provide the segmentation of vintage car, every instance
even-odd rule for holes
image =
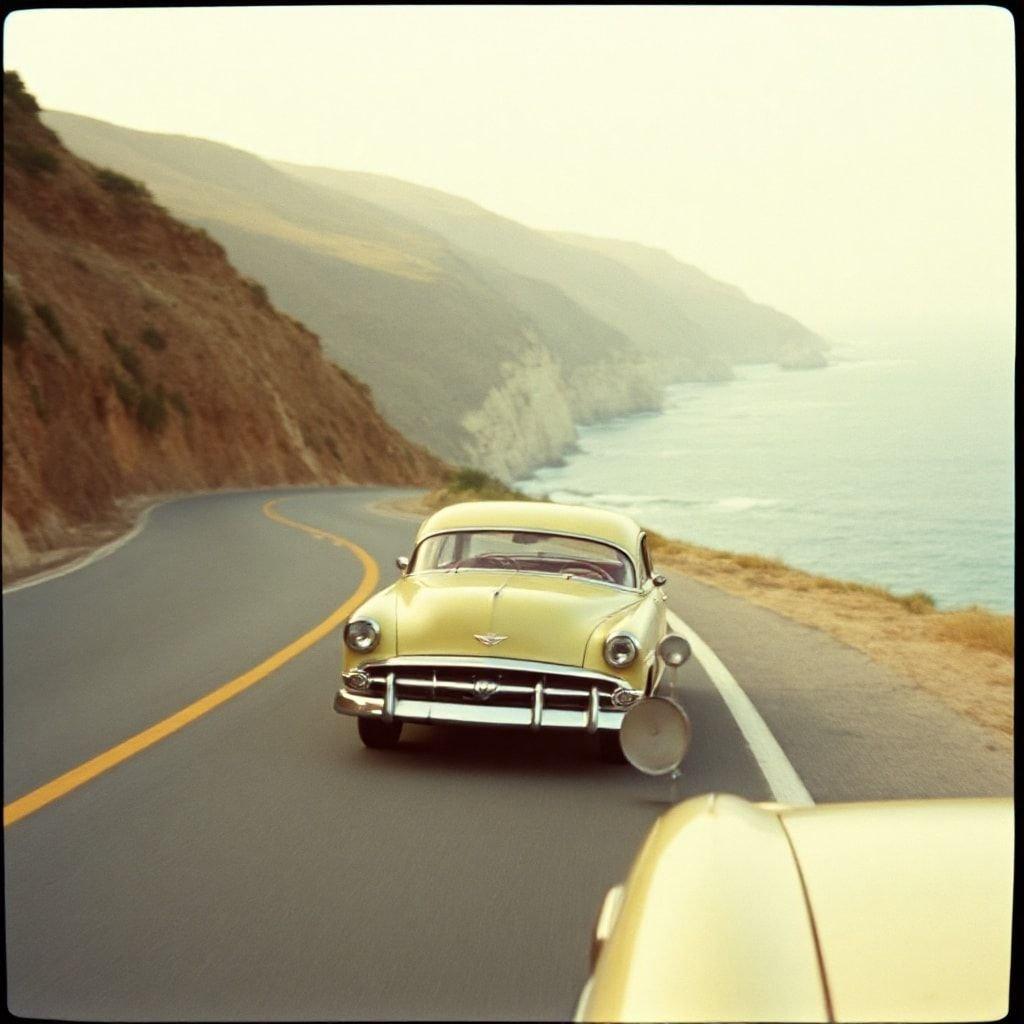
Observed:
[[[657,688],[664,662],[657,652],[666,635],[664,579],[653,570],[644,532],[626,516],[607,511],[542,502],[502,501],[455,504],[437,512],[422,522],[411,557],[398,559],[401,579],[364,602],[345,625],[342,682],[333,705],[339,714],[357,716],[360,738],[371,748],[397,744],[405,722],[577,729],[597,735],[599,748],[608,759],[622,760],[617,734],[626,709]]]
[[[1014,836],[1012,798],[913,800],[792,807],[775,804],[754,804],[730,795],[705,795],[680,803],[656,821],[624,884],[611,888],[599,912],[591,946],[592,973],[576,1009],[576,1021],[979,1021],[1005,1018],[1009,999]]]

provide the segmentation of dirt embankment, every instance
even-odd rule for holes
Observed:
[[[380,417],[367,387],[321,355],[319,339],[298,322],[273,308],[260,284],[241,277],[227,261],[222,248],[205,234],[175,220],[151,200],[144,186],[73,157],[38,119],[36,103],[13,74],[5,73],[4,88],[3,553],[5,580],[47,560],[47,552],[93,543],[124,525],[130,512],[122,503],[142,495],[231,487],[320,483],[438,483],[447,468],[425,449],[407,440]]]

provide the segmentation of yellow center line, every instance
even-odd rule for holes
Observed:
[[[274,508],[275,499],[263,504],[262,512],[273,521],[297,529],[351,551],[363,566],[363,576],[355,592],[329,616],[313,628],[254,667],[168,717],[5,806],[3,813],[4,828],[31,814],[194,721],[249,687],[260,681],[310,647],[343,622],[375,589],[379,580],[379,569],[373,558],[362,548],[342,537],[288,518]]]

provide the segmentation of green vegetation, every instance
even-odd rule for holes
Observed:
[[[139,383],[143,382],[145,375],[138,354],[132,349],[118,340],[116,333],[109,329],[105,329],[103,333],[104,339],[114,352],[123,368]]]
[[[18,165],[33,175],[37,175],[45,173],[54,173],[60,168],[60,161],[54,153],[47,148],[26,144],[13,144],[6,148],[6,154]]]
[[[8,282],[5,277],[3,288],[3,344],[19,349],[27,338],[27,314],[18,289]]]
[[[36,303],[33,308],[35,312],[50,334],[66,354],[77,357],[77,350],[72,342],[67,338],[56,313],[51,306],[45,303]]]
[[[510,487],[497,478],[480,470],[468,467],[459,467],[447,485],[447,491],[458,501],[477,500],[533,500],[523,493]]]
[[[144,344],[153,349],[158,351],[163,350],[167,347],[167,341],[165,337],[161,332],[151,325],[146,325],[142,330],[140,334],[140,341]]]
[[[43,422],[48,422],[49,418],[49,410],[41,394],[38,386],[34,383],[29,385],[29,396],[36,413]]]
[[[168,417],[166,402],[166,396],[163,386],[158,384],[154,390],[141,389],[136,408],[136,417],[140,425],[146,430],[152,433],[159,433],[165,425]]]
[[[109,168],[100,168],[95,171],[95,176],[98,184],[107,191],[118,196],[135,199],[152,199],[152,195],[146,185],[141,182],[119,173]]]
[[[140,393],[139,387],[133,382],[122,377],[113,371],[110,378],[120,401],[128,412],[134,413]]]
[[[267,290],[263,284],[250,278],[245,278],[245,283],[252,293],[258,305],[265,306],[270,306],[269,298]]]
[[[5,101],[9,101],[20,110],[30,113],[37,113],[40,109],[37,102],[32,94],[28,93],[18,73],[14,71],[5,71],[3,89]]]
[[[168,397],[162,384],[158,384],[152,389],[121,376],[115,371],[111,371],[110,379],[120,400],[128,412],[133,414],[136,420],[142,428],[151,433],[159,433],[164,427],[168,418],[167,403]]]
[[[191,411],[186,400],[180,391],[175,390],[167,393],[167,399],[185,420],[191,417]]]

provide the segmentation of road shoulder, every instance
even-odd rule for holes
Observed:
[[[862,799],[1008,795],[1013,793],[1012,740],[1003,734],[970,721],[914,682],[873,662],[868,656],[821,631],[671,570],[667,590],[670,606],[710,644],[754,703],[817,802]]]

